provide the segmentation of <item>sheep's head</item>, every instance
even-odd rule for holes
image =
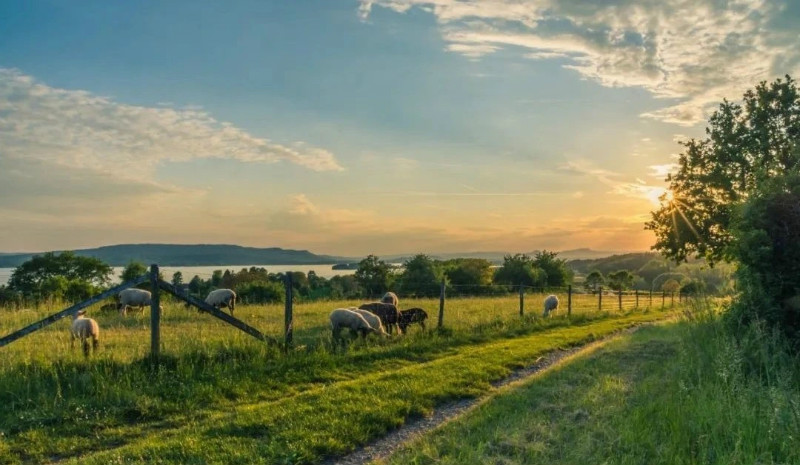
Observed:
[[[76,312],[75,312],[72,317],[74,321],[75,320],[81,318],[86,314],[86,310],[80,310]]]

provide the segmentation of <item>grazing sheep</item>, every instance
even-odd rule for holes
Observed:
[[[360,305],[359,309],[367,310],[378,316],[389,334],[392,334],[392,330],[393,326],[397,326],[399,319],[399,313],[396,306],[392,304],[379,302],[373,302]],[[398,333],[402,335],[402,332],[398,326]]]
[[[398,325],[400,330],[405,333],[409,325],[414,323],[418,323],[421,325],[423,332],[425,329],[425,321],[428,317],[427,313],[422,308],[410,308],[412,309],[402,310],[400,312]]]
[[[85,317],[85,310],[77,311],[73,316],[73,321],[71,327],[71,348],[74,348],[74,341],[80,338],[85,357],[89,357],[90,349],[88,338],[92,338],[92,346],[94,351],[98,350],[100,332],[98,323],[93,319]]]
[[[544,300],[544,309],[543,316],[546,317],[553,311],[558,310],[559,302],[557,296],[553,295],[548,295]]]
[[[205,300],[205,303],[218,308],[227,307],[230,311],[232,317],[233,315],[235,306],[236,294],[232,289],[217,289],[209,293]]]
[[[119,293],[119,308],[120,314],[125,315],[128,307],[138,307],[139,311],[143,312],[145,306],[151,306],[151,293],[145,290],[134,288],[130,288],[124,290]],[[163,311],[163,306],[158,307]]]
[[[396,307],[398,307],[399,300],[396,294],[392,292],[386,292],[382,298],[381,298],[380,302],[385,303],[392,304]]]
[[[332,311],[329,317],[334,340],[340,340],[341,330],[348,327],[351,332],[359,332],[362,337],[366,337],[367,334],[371,332],[379,334],[377,330],[372,327],[362,315],[352,310],[343,308],[339,308]]]
[[[380,334],[384,336],[388,336],[383,326],[379,317],[373,313],[367,310],[360,309],[355,307],[349,307],[349,309],[358,313],[366,320],[373,329],[377,330]]]

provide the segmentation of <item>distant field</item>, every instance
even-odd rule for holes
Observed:
[[[122,317],[114,312],[88,311],[102,326],[102,347],[99,353],[86,362],[78,349],[69,350],[68,319],[0,349],[0,464],[36,463],[74,458],[91,463],[108,463],[122,457],[125,463],[150,462],[157,454],[167,463],[205,463],[217,460],[226,463],[316,463],[326,456],[339,455],[448,399],[477,395],[488,390],[488,382],[554,347],[579,343],[636,323],[664,318],[669,313],[658,311],[599,312],[575,301],[572,320],[566,320],[564,307],[554,319],[537,318],[542,295],[526,295],[530,313],[520,318],[518,297],[448,299],[445,314],[445,330],[423,333],[415,326],[405,337],[353,342],[345,353],[332,353],[327,317],[331,309],[359,302],[323,302],[295,305],[295,349],[288,356],[204,314],[167,302],[162,323],[163,360],[156,366],[147,361],[149,342],[149,314]],[[267,334],[278,336],[283,332],[283,306],[237,306],[236,315]],[[58,309],[42,309],[35,311],[0,311],[0,333],[5,334]],[[439,299],[401,300],[401,308],[419,306],[429,310],[434,328]]]

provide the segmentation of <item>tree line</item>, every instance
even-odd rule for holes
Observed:
[[[212,289],[229,288],[235,290],[241,302],[257,304],[282,302],[285,298],[285,281],[291,276],[293,298],[299,301],[355,299],[377,299],[389,290],[406,297],[437,297],[443,283],[449,296],[482,296],[501,295],[516,291],[522,286],[539,290],[557,290],[572,284],[575,292],[599,292],[600,288],[621,291],[630,289],[678,292],[688,295],[719,292],[730,285],[729,274],[700,264],[686,264],[676,269],[663,260],[653,259],[634,270],[621,269],[604,273],[595,268],[584,276],[577,277],[566,261],[559,258],[557,253],[544,250],[531,255],[523,254],[506,255],[500,265],[495,266],[488,260],[476,258],[463,258],[439,260],[424,254],[415,255],[397,267],[372,254],[360,261],[355,274],[324,278],[313,271],[303,272],[272,273],[263,267],[217,270],[207,280],[199,276],[186,277],[179,271],[168,277],[160,276],[195,297],[204,298]],[[8,284],[0,287],[0,307],[14,307],[51,301],[76,302],[98,294],[112,285],[113,273],[109,265],[96,258],[78,256],[71,252],[37,255],[15,269]],[[147,273],[148,268],[140,262],[131,262],[122,271],[118,282],[125,282]],[[146,283],[139,286],[146,290],[150,285]]]

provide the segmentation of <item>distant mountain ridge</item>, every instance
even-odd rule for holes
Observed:
[[[430,258],[441,260],[447,260],[457,258],[473,258],[484,259],[496,264],[502,264],[504,256],[509,255],[513,255],[517,252],[490,251],[486,252],[441,253],[435,253],[429,254]],[[610,251],[598,251],[587,248],[579,248],[557,252],[560,259],[573,260],[578,260],[599,259],[619,254],[622,252]],[[402,255],[392,255],[380,258],[391,263],[401,263],[413,257],[416,254],[404,254]],[[523,252],[532,257],[539,251]]]
[[[205,266],[228,265],[253,265],[300,264],[304,265],[325,264],[358,261],[352,258],[315,254],[306,250],[296,250],[273,247],[269,248],[261,248],[222,244],[197,244],[193,245],[175,244],[122,244],[88,249],[73,250],[77,255],[97,258],[113,266],[124,266],[133,261],[149,264],[154,263],[164,266]],[[0,267],[15,267],[41,253],[0,254]]]
[[[124,266],[133,261],[149,264],[154,263],[164,266],[227,266],[254,265],[309,265],[337,263],[357,263],[364,257],[347,257],[317,254],[304,250],[285,249],[276,247],[261,248],[224,244],[120,244],[95,248],[72,250],[79,255],[97,258],[113,266]],[[502,264],[504,256],[514,253],[499,251],[456,253],[430,253],[431,258],[442,260],[458,258],[478,258],[485,259],[495,264]],[[558,252],[558,257],[570,261],[584,261],[609,257],[620,253],[609,251],[598,251],[586,248],[580,248]],[[27,253],[16,253],[0,252],[0,268],[9,268],[18,266],[32,257],[45,252]],[[411,258],[414,254],[383,255],[379,258],[391,263],[401,263]],[[524,252],[532,257],[537,251]]]

